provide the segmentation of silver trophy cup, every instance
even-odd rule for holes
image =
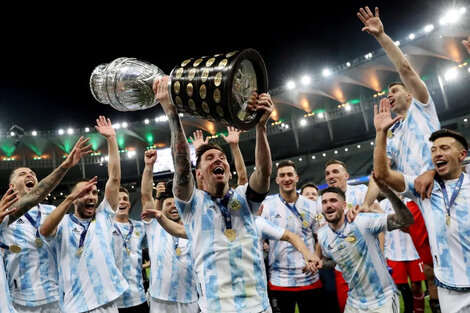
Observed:
[[[248,105],[248,101],[253,94],[267,92],[268,86],[267,74],[265,64],[259,53],[252,49],[248,49],[243,51],[185,60],[176,66],[170,73],[169,88],[170,98],[178,111],[189,115],[232,126],[245,131],[255,126],[261,116]],[[154,79],[159,78],[165,75],[158,67],[152,64],[132,58],[118,58],[110,63],[100,65],[94,69],[90,79],[90,89],[96,100],[104,104],[108,104],[120,111],[131,111],[149,109],[157,104],[152,87]]]

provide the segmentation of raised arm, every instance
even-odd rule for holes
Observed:
[[[272,164],[270,148],[267,138],[267,129],[266,124],[273,109],[273,103],[269,94],[261,94],[256,104],[256,110],[259,114],[263,114],[256,126],[256,137],[255,160],[256,169],[250,177],[249,182],[250,187],[256,192],[260,194],[265,194],[269,191],[270,183],[270,177],[272,169]]]
[[[176,108],[171,104],[168,92],[168,81],[169,77],[166,76],[162,78],[154,80],[153,88],[157,99],[161,104],[168,118],[171,134],[171,142],[172,154],[175,171],[173,182],[173,192],[176,198],[187,202],[191,197],[194,186],[194,179],[191,170],[191,165],[189,148],[183,128]]]
[[[364,26],[361,31],[366,31],[374,37],[384,49],[387,55],[394,65],[407,89],[411,92],[412,96],[424,104],[427,104],[429,100],[429,93],[424,83],[419,76],[411,66],[399,47],[395,43],[384,31],[383,25],[379,17],[379,9],[375,7],[375,17],[367,5],[364,10],[362,7],[357,14],[358,18],[363,22]]]
[[[14,190],[10,187],[3,196],[0,201],[0,224],[1,224],[6,216],[11,214],[15,212],[16,208],[11,208],[12,205],[18,201],[18,197],[17,196],[18,192]]]
[[[148,209],[143,211],[141,215],[142,219],[148,220],[152,218],[156,218],[160,225],[171,235],[177,237],[186,239],[188,238],[185,230],[184,226],[169,219],[163,214],[161,210],[153,209]]]
[[[39,182],[31,191],[20,198],[15,206],[15,212],[10,215],[9,222],[10,224],[16,220],[33,207],[39,203],[58,185],[70,168],[76,165],[83,156],[92,152],[91,147],[91,143],[87,145],[89,138],[85,139],[80,137],[72,150],[63,163],[50,174]]]
[[[144,159],[145,167],[142,175],[141,186],[141,192],[142,210],[143,212],[147,210],[154,210],[155,206],[154,200],[152,195],[153,187],[153,166],[156,161],[157,157],[157,151],[153,149],[145,151]],[[147,221],[151,218],[141,218]]]
[[[389,162],[387,157],[386,150],[387,130],[398,120],[402,117],[398,116],[393,119],[391,118],[390,105],[389,100],[384,98],[380,102],[380,107],[374,106],[374,125],[376,129],[376,140],[374,150],[373,165],[374,163],[374,176],[396,191],[401,192],[405,190],[405,183],[403,175],[401,173],[391,170],[389,166]]]
[[[412,214],[404,202],[389,188],[384,183],[377,179],[373,172],[373,178],[380,189],[385,195],[390,202],[395,213],[387,216],[387,230],[390,231],[401,228],[410,226],[415,221]]]
[[[197,150],[200,146],[208,143],[209,141],[209,137],[204,138],[203,132],[200,130],[196,130],[193,134],[193,138],[191,135],[190,138],[194,146],[195,147],[193,148]]]
[[[78,199],[84,196],[92,190],[97,181],[97,175],[80,188],[75,188],[73,192],[67,196],[63,202],[54,210],[48,216],[44,222],[40,227],[40,234],[46,237],[51,237],[55,235],[57,231],[58,226],[65,215],[68,209],[76,199]]]
[[[111,206],[111,207],[115,212],[118,208],[119,202],[119,192],[121,177],[121,172],[119,152],[116,136],[116,133],[109,118],[106,119],[104,116],[98,116],[100,117],[96,120],[97,124],[95,127],[100,134],[105,137],[107,141],[108,151],[108,179],[105,188],[105,197]]]
[[[245,185],[248,181],[246,168],[244,162],[243,156],[239,147],[239,139],[241,131],[233,127],[227,127],[228,133],[226,137],[223,133],[222,136],[229,145],[233,155],[236,171],[238,176],[237,185]]]
[[[300,237],[294,233],[287,230],[286,229],[283,235],[280,240],[289,242],[292,246],[302,254],[306,263],[306,267],[304,268],[304,272],[315,272],[322,267],[322,262],[320,258],[316,254],[311,252],[307,247]]]

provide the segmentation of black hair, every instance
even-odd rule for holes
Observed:
[[[321,196],[324,196],[322,195],[329,192],[334,193],[335,193],[339,195],[344,199],[342,200],[346,200],[346,196],[345,194],[340,188],[336,187],[327,187],[321,191]]]
[[[443,137],[451,137],[455,139],[460,143],[462,144],[466,151],[468,151],[468,143],[464,136],[460,133],[452,130],[446,129],[445,130],[444,128],[437,131],[433,132],[429,138],[429,141],[433,142],[437,139]]]

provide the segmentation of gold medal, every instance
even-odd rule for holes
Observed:
[[[304,220],[303,222],[303,226],[306,228],[310,227],[309,226],[309,224],[307,220]]]
[[[323,215],[319,213],[319,215],[318,213],[315,217],[316,221],[321,221],[323,219]]]
[[[302,212],[300,213],[301,217],[305,219],[305,215],[306,216],[304,212]]]
[[[9,250],[14,253],[18,253],[21,252],[22,248],[18,245],[16,244],[11,245],[9,246]]]
[[[451,221],[450,216],[451,215],[446,215],[446,225],[449,226],[450,226]]]
[[[136,231],[135,234],[136,236],[140,236],[140,232]]]
[[[125,247],[127,248],[125,250],[127,255],[130,256],[130,252],[131,253],[129,248]]]
[[[75,254],[78,258],[79,257],[83,254],[84,249],[83,247],[79,247],[75,252]]]
[[[389,138],[393,138],[393,132],[389,129],[387,133],[387,137]]]
[[[35,241],[35,245],[39,248],[41,248],[43,246],[43,242],[41,238],[36,238]]]
[[[241,204],[240,201],[236,200],[232,200],[231,202],[230,200],[229,206],[232,210],[236,211],[240,209],[241,208]]]
[[[224,234],[232,243],[235,240],[236,236],[236,232],[232,229],[227,229],[224,233]]]
[[[354,206],[353,205],[352,203],[348,203],[347,206],[348,209],[350,209]]]
[[[176,255],[179,257],[180,256],[182,252],[180,248],[178,246],[175,250]]]
[[[356,240],[355,236],[349,236],[344,239],[348,242],[352,242],[351,243],[356,241]]]

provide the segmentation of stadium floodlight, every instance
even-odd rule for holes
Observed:
[[[288,90],[292,90],[293,89],[297,86],[296,85],[294,81],[288,81],[286,85],[286,87]]]
[[[415,35],[416,34],[412,33],[410,34],[409,34],[408,38],[411,40],[415,39]]]
[[[75,132],[74,131],[72,128],[68,128],[67,130],[67,134],[70,135],[71,135]]]
[[[37,136],[38,132],[37,134],[37,131],[33,130],[32,132],[32,136]]]
[[[145,119],[144,122],[146,125],[149,124],[150,120],[149,122],[149,119]]]
[[[350,62],[346,62],[346,66],[349,67],[351,66],[351,63]]]
[[[85,130],[86,133],[90,132],[90,128],[88,127],[86,127]]]
[[[128,126],[127,122],[124,122],[120,125],[124,128],[127,128]]]
[[[446,80],[446,81],[450,81],[456,79],[458,76],[458,72],[456,68],[450,68],[445,72],[444,76]]]
[[[439,21],[440,25],[454,24],[458,22],[463,14],[466,12],[466,8],[463,7],[458,10],[456,9],[452,9],[447,12]]]
[[[435,28],[433,24],[428,24],[430,25],[426,25],[424,29],[425,32],[428,33],[434,30],[434,28]]]
[[[300,122],[301,127],[302,126],[306,126],[307,124],[307,123],[306,119],[301,119]]]
[[[327,77],[331,75],[331,70],[327,68],[325,68],[324,70],[323,68],[322,75],[325,77]]]
[[[324,118],[324,114],[323,113],[319,113],[318,116],[320,119]]]
[[[119,123],[115,123],[117,124],[113,124],[112,127],[115,129],[120,129],[121,128],[121,124]]]
[[[395,41],[395,45],[398,46],[400,46],[400,41],[396,40],[398,41]]]
[[[309,76],[305,75],[301,78],[301,83],[304,85],[309,85],[311,81],[311,78]]]
[[[58,132],[59,135],[63,135],[65,133],[63,129],[59,129]]]

